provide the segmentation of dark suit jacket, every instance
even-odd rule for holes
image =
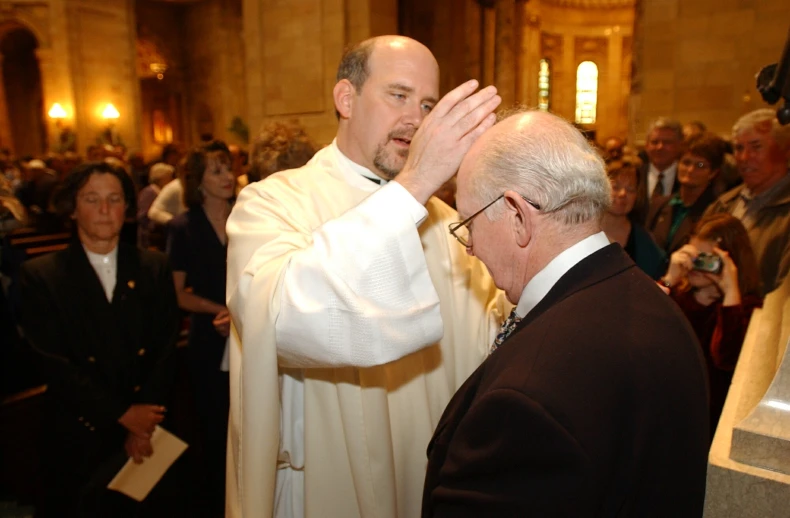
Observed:
[[[563,276],[540,303],[522,321],[512,336],[479,367],[452,398],[430,443],[422,517],[611,517],[701,517],[704,496],[708,442],[708,416],[704,363],[693,331],[674,302],[634,265],[618,245],[609,245],[581,261]]]
[[[667,196],[654,200],[650,207],[646,227],[653,237],[656,243],[669,255],[687,243],[697,223],[701,218],[706,209],[716,200],[714,185],[712,183],[689,208],[688,212],[671,240],[668,239],[672,224],[673,216],[673,207],[670,203],[673,196]]]
[[[648,216],[656,202],[651,197],[651,193],[648,192],[648,176],[650,165],[649,161],[645,160],[642,166],[638,171],[638,196],[631,216],[632,220],[648,228],[647,221]],[[677,171],[672,188],[672,193],[678,192],[680,185],[678,179]]]
[[[21,305],[20,318],[25,338],[35,351],[46,374],[48,385],[47,396],[51,403],[44,439],[46,471],[51,483],[80,487],[111,457],[117,454],[123,459],[123,442],[127,432],[116,420],[134,403],[165,404],[174,378],[173,354],[179,325],[179,317],[171,271],[163,254],[141,250],[123,243],[119,244],[116,283],[112,303],[108,302],[103,288],[80,243],[75,241],[65,250],[31,260],[23,265],[21,273]]]

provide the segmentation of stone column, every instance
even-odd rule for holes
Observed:
[[[528,106],[533,107],[537,106],[538,100],[538,82],[539,62],[542,57],[540,53],[540,19],[535,13],[531,13],[527,7],[528,2],[523,10],[524,14],[523,35],[520,42],[519,61],[519,72],[521,76],[520,87],[518,94],[518,101]]]
[[[3,62],[4,56],[0,53],[0,146],[14,151],[14,144],[10,124],[10,120],[7,107],[7,100],[5,90],[3,68]]]
[[[557,83],[557,88],[568,93],[567,98],[563,104],[555,107],[553,111],[559,115],[566,118],[572,122],[575,121],[576,95],[576,87],[577,67],[575,53],[575,37],[571,35],[563,35],[562,52],[562,67],[564,71],[563,81]]]
[[[628,92],[621,92],[622,80],[623,52],[623,38],[619,26],[614,28],[608,40],[608,54],[607,59],[608,63],[607,100],[606,110],[598,120],[605,123],[600,125],[607,134],[599,134],[599,140],[602,141],[613,133],[626,126],[626,121],[621,120],[622,111],[620,107],[622,101],[627,98]]]
[[[516,100],[516,71],[517,67],[516,58],[516,0],[497,0],[495,7],[496,15],[496,27],[495,32],[496,36],[494,66],[495,84],[502,99],[502,106],[506,108],[512,106]]]
[[[34,52],[38,64],[42,89],[43,115],[43,120],[40,122],[44,125],[46,132],[46,142],[45,151],[53,148],[52,144],[58,141],[59,137],[59,131],[48,117],[47,112],[54,102],[59,102],[52,100],[52,90],[50,82],[53,76],[52,63],[52,50],[45,48],[37,48]]]

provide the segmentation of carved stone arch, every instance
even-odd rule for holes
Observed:
[[[0,41],[10,32],[17,29],[25,29],[32,33],[37,40],[39,49],[49,49],[51,46],[48,30],[39,26],[39,24],[22,12],[15,11],[7,15],[0,14]]]

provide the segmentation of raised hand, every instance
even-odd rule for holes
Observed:
[[[459,86],[444,96],[434,108],[429,116],[424,119],[411,142],[408,159],[402,170],[395,180],[402,185],[419,201],[425,204],[432,194],[456,173],[464,156],[475,141],[488,129],[495,124],[496,118],[493,112],[501,102],[495,87],[490,86],[474,93],[478,86],[477,80],[471,80]]]
[[[723,295],[722,301],[722,305],[727,306],[739,305],[741,302],[741,296],[738,275],[738,269],[734,262],[727,252],[715,246],[713,251],[720,256],[722,260],[722,270],[720,275],[713,277]]]
[[[693,268],[693,262],[699,253],[696,247],[690,244],[687,244],[671,254],[668,270],[663,279],[670,285],[674,286],[682,279],[686,277]]]

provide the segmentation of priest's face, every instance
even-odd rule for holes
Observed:
[[[368,66],[370,74],[360,90],[354,96],[348,120],[349,147],[346,151],[352,160],[366,167],[385,179],[392,179],[398,174],[406,162],[412,137],[438,100],[439,90],[439,72],[437,62],[428,49],[415,41],[404,38],[378,43],[370,55]]]
[[[112,242],[118,240],[124,220],[126,205],[123,188],[118,178],[112,174],[106,173],[94,173],[77,193],[75,210],[71,218],[75,220],[80,241],[93,251],[92,243],[100,242]]]

